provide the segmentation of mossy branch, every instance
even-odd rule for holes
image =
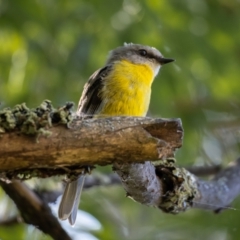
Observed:
[[[34,176],[41,177],[47,177],[59,174],[77,175],[82,171],[82,167],[87,166],[112,164],[119,176],[128,196],[145,205],[157,207],[166,212],[177,213],[192,207],[207,209],[217,211],[231,203],[240,192],[239,178],[240,174],[240,160],[238,159],[235,164],[221,171],[210,181],[202,181],[185,169],[177,167],[173,158],[176,149],[180,147],[182,143],[183,131],[180,119],[162,119],[121,117],[84,120],[73,116],[71,109],[74,104],[68,103],[59,109],[54,109],[49,101],[45,101],[36,109],[30,110],[24,105],[19,105],[12,109],[5,109],[0,112],[0,178],[5,181],[9,179],[26,179]],[[155,166],[151,163],[157,160],[161,160]],[[8,187],[4,190],[8,193]]]
[[[50,101],[46,100],[38,108],[30,110],[24,104],[16,106],[14,109],[5,109],[0,112],[0,126],[2,134],[0,134],[0,169],[1,177],[22,179],[33,177],[47,177],[62,174],[77,175],[81,171],[81,167],[87,166],[112,164],[116,162],[123,163],[139,163],[143,162],[147,159],[154,161],[174,156],[174,151],[181,146],[182,142],[183,131],[180,119],[157,119],[147,118],[121,117],[94,119],[85,120],[75,117],[71,112],[71,108],[73,104],[68,103],[64,106],[58,109],[53,108]]]

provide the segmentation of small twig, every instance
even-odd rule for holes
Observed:
[[[214,175],[218,173],[222,170],[222,166],[220,165],[214,165],[212,166],[196,166],[186,167],[187,170],[193,174],[200,177],[201,176],[205,176]]]
[[[83,189],[86,189],[85,190],[93,187],[104,186],[117,185],[121,185],[121,183],[120,179],[116,173],[112,173],[108,174],[100,174],[96,175],[96,174],[91,175],[87,175],[87,176],[84,183]],[[47,203],[52,203],[56,202],[57,198],[62,194],[62,191],[53,191],[47,190],[35,189],[34,191],[41,200]]]
[[[0,181],[0,185],[13,201],[14,201],[18,208],[24,221],[29,224],[31,224],[35,226],[45,233],[50,235],[53,239],[68,240],[72,240],[61,226],[57,219],[53,216],[50,209],[47,204],[46,204],[33,192],[23,183],[19,181],[13,181],[12,183],[8,183]]]

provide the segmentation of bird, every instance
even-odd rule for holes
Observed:
[[[161,66],[174,61],[174,59],[168,58],[164,58],[160,51],[153,47],[139,44],[129,43],[124,43],[124,45],[118,47],[110,52],[106,62],[105,66],[99,69],[92,74],[86,83],[80,98],[76,115],[84,119],[89,118],[100,118],[118,116],[129,116],[142,117],[146,116],[149,107],[151,92],[151,86],[161,67]],[[70,224],[73,226],[76,220],[78,207],[80,202],[80,198],[87,170],[76,179],[67,183],[59,206],[58,215],[59,219],[64,220],[68,219]]]

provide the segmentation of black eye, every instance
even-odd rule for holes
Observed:
[[[140,49],[139,52],[140,55],[143,56],[147,56],[147,51],[143,49]]]

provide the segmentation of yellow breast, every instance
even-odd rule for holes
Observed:
[[[154,77],[154,73],[151,67],[147,65],[137,65],[125,60],[123,60],[114,64],[112,70],[109,74],[104,80],[104,86],[101,90],[100,95],[103,100],[101,109],[98,114],[101,116],[115,116],[119,115],[124,116],[124,115],[131,116],[145,116],[148,110],[150,100],[151,90],[151,85],[153,81]]]

